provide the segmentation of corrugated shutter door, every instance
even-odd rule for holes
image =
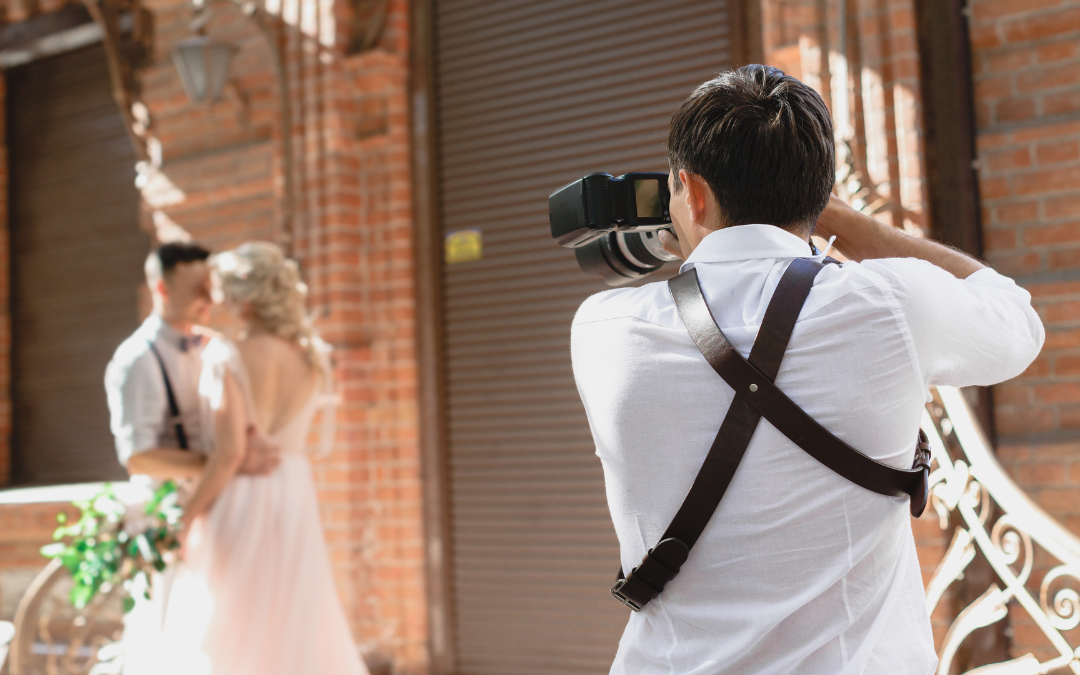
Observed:
[[[602,473],[571,372],[569,348],[570,321],[582,300],[606,287],[578,271],[573,253],[550,241],[547,224],[547,195],[559,186],[594,171],[666,170],[665,141],[670,115],[695,86],[729,65],[726,2],[617,0],[546,0],[528,3],[511,0],[438,0],[436,13],[441,207],[444,232],[476,228],[483,232],[483,260],[447,265],[444,282],[452,568],[456,669],[460,674],[607,673],[628,615],[608,594],[618,563],[617,543],[606,506]]]
[[[94,46],[28,64],[8,72],[7,105],[10,152],[13,364],[13,436],[15,480],[21,484],[48,484],[122,478],[125,474],[116,459],[103,386],[104,369],[116,347],[137,327],[137,291],[150,241],[138,226],[138,194],[134,185],[134,153],[112,96],[103,48]]]

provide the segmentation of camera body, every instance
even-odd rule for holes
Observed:
[[[574,249],[580,267],[586,273],[602,276],[609,285],[621,285],[641,278],[677,258],[663,251],[658,234],[659,230],[670,229],[668,175],[664,173],[635,172],[616,177],[606,173],[590,174],[559,189],[549,196],[549,220],[552,238],[562,246]]]

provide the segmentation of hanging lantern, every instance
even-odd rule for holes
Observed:
[[[231,44],[214,40],[206,36],[198,35],[179,42],[173,50],[173,60],[188,98],[194,102],[206,101],[213,103],[220,99],[228,78],[229,61],[236,47]]]

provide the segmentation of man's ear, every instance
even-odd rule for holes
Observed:
[[[169,297],[168,288],[164,280],[165,279],[158,279],[153,286],[153,290],[160,296],[164,298]]]
[[[709,190],[707,183],[700,177],[685,170],[679,170],[679,178],[684,187],[681,198],[685,199],[688,213],[693,224],[701,226],[706,224],[707,214],[706,214]]]

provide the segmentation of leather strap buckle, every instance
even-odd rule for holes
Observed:
[[[920,429],[916,448],[915,457],[912,468],[920,471],[913,490],[910,494],[910,511],[912,516],[917,518],[921,516],[924,511],[928,501],[929,486],[928,481],[931,459],[931,451],[929,441],[924,431]]]
[[[621,592],[629,578],[624,578],[617,581],[610,591],[612,596],[623,605],[635,612],[639,612],[643,610],[648,601],[643,604],[639,604]]]
[[[612,596],[622,604],[634,611],[642,611],[654,597],[660,594],[667,582],[674,578],[689,555],[689,546],[678,538],[670,537],[664,539],[646,554],[639,566],[634,568],[630,574],[618,580],[611,590]]]

